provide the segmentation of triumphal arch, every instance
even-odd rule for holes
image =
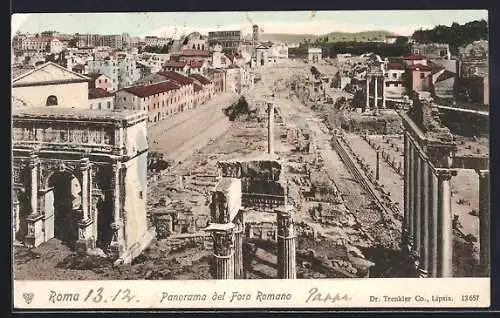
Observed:
[[[29,247],[36,247],[54,238],[77,250],[88,250],[96,247],[113,252],[119,262],[129,262],[145,248],[155,235],[148,227],[146,209],[147,184],[146,173],[148,144],[147,139],[147,114],[134,111],[109,111],[56,107],[38,108],[14,108],[12,113],[13,171],[13,240]]]

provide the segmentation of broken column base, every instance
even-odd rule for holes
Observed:
[[[156,232],[153,226],[151,228],[147,230],[139,240],[129,248],[124,247],[124,249],[120,255],[113,264],[115,265],[129,264],[147,248],[156,236]]]

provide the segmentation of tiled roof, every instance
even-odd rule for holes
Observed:
[[[123,90],[128,92],[139,97],[146,97],[160,93],[172,90],[178,89],[179,87],[177,84],[171,81],[165,81],[149,85],[138,85],[125,88]]]
[[[197,92],[202,90],[202,86],[198,85],[199,84],[194,83],[194,92]]]
[[[208,57],[211,55],[210,51],[204,50],[200,50],[186,49],[182,51],[181,55],[184,56],[195,56],[204,57]]]
[[[32,67],[13,67],[11,71],[12,73],[12,77],[13,79],[25,74],[35,69]]]
[[[165,62],[164,67],[182,68],[186,66],[187,62],[185,61],[179,61],[169,60]]]
[[[421,64],[417,64],[409,66],[409,69],[413,71],[432,71],[432,68],[429,66]]]
[[[170,80],[175,82],[181,85],[188,85],[193,83],[193,79],[190,78],[176,72],[172,71],[161,71],[157,73],[157,74],[165,77]]]
[[[203,65],[204,64],[200,61],[190,60],[188,63],[189,67],[194,68],[201,68]]]
[[[101,88],[89,88],[88,98],[91,99],[103,98],[108,97],[113,97],[115,94],[109,92]]]
[[[405,68],[406,67],[402,64],[397,62],[392,62],[388,63],[388,64],[387,68],[391,70],[404,70]]]
[[[198,81],[203,85],[206,85],[211,83],[211,81],[202,75],[200,74],[191,74],[190,77],[191,77]]]
[[[411,54],[413,55],[406,56],[402,59],[407,60],[424,60],[427,58],[424,55],[420,54]]]

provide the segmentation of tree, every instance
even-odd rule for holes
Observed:
[[[70,39],[68,43],[68,47],[77,47],[78,40],[75,36],[74,38]]]
[[[408,43],[408,37],[400,36],[399,35],[396,39],[395,44],[399,45],[403,45]]]

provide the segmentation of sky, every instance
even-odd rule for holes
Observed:
[[[53,30],[68,34],[79,33],[118,34],[125,32],[133,36],[140,36],[151,35],[175,37],[195,31],[205,34],[209,31],[222,30],[241,30],[245,34],[250,33],[252,24],[257,23],[264,33],[323,34],[334,32],[355,32],[371,30],[385,30],[400,35],[410,35],[419,28],[432,28],[437,25],[450,25],[454,22],[461,24],[471,21],[481,19],[488,20],[488,14],[486,10],[392,10],[388,11],[265,11],[243,12],[168,12],[164,13],[156,12],[148,13],[144,12],[136,13],[54,13],[16,14],[12,16],[12,27],[13,33],[17,31],[35,33],[47,30]]]

